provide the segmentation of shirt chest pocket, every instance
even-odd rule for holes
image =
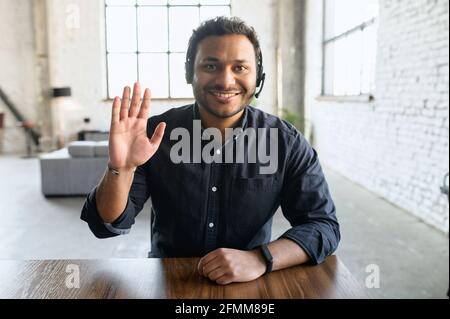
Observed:
[[[230,200],[228,204],[229,209],[227,216],[232,229],[237,229],[246,230],[251,235],[266,223],[278,206],[280,190],[280,181],[276,178],[271,176],[269,177],[247,178],[241,178],[237,177],[233,179]]]
[[[239,177],[234,178],[232,186],[236,190],[242,192],[274,192],[278,191],[278,186],[279,184],[277,176],[272,176],[268,177],[247,178]]]

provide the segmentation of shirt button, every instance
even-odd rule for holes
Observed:
[[[218,191],[217,190],[217,189],[214,185],[212,188],[213,193],[214,192]]]
[[[209,228],[213,228],[214,227],[214,223],[209,223],[208,227],[209,225]]]
[[[219,156],[221,154],[221,150],[218,149],[216,152]]]

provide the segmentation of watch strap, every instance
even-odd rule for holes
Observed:
[[[266,264],[266,270],[264,274],[270,273],[272,271],[273,261],[273,257],[271,254],[269,249],[268,248],[267,244],[264,244],[260,246],[260,248],[261,252]]]

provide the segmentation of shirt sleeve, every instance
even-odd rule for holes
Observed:
[[[281,205],[283,214],[291,224],[292,228],[288,229],[281,237],[290,239],[297,243],[309,256],[312,264],[318,264],[323,262],[327,256],[331,255],[336,250],[340,240],[340,232],[334,204],[316,152],[308,143],[304,137],[296,131],[292,144],[288,158],[282,194]]]
[[[81,212],[81,219],[86,222],[93,233],[98,238],[106,238],[129,233],[136,217],[142,209],[146,201],[149,197],[149,186],[148,188],[145,172],[145,167],[141,166],[136,170],[130,191],[128,201],[125,209],[119,217],[113,223],[107,223],[103,221],[98,212],[96,205],[96,188],[93,189],[88,195]]]

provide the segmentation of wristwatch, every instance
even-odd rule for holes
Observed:
[[[260,246],[261,252],[266,264],[266,270],[264,274],[270,273],[272,270],[273,262],[273,258],[268,248],[267,244],[264,244]]]

